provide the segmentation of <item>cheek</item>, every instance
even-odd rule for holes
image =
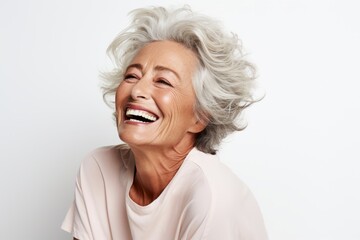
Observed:
[[[120,84],[118,88],[117,89],[115,97],[115,103],[116,117],[119,121],[122,116],[122,110],[125,104],[126,104],[129,97],[128,93],[129,91],[129,87],[128,87],[124,84]]]
[[[182,98],[177,94],[173,92],[167,92],[169,93],[159,94],[158,95],[158,103],[161,104],[161,108],[165,115],[175,116],[179,114],[181,114],[182,108],[181,106],[184,99]]]
[[[174,94],[170,93],[166,93],[168,94],[159,94],[159,99],[161,103],[165,106],[169,106],[174,104],[174,96],[175,98]]]
[[[193,107],[195,100],[190,96],[185,96],[182,94],[180,94],[172,92],[173,93],[159,94],[158,97],[159,103],[161,103],[160,107],[163,113],[170,125],[177,124],[179,124],[179,120],[181,124],[192,120],[194,116],[194,105]]]
[[[122,82],[118,87],[116,91],[115,99],[116,107],[121,107],[121,106],[128,97],[128,93],[130,90],[128,86]]]

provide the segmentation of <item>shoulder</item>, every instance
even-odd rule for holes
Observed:
[[[204,234],[211,239],[218,239],[222,238],[229,239],[266,239],[266,233],[263,222],[261,213],[256,201],[252,193],[247,186],[235,173],[219,160],[217,156],[206,154],[196,150],[191,153],[190,160],[192,164],[196,166],[201,173],[203,179],[202,182],[207,184],[207,199],[211,199],[209,204],[208,215],[207,228]],[[203,197],[202,201],[207,201]]]
[[[114,146],[108,146],[100,147],[92,151],[82,160],[78,173],[78,181],[84,182],[86,180],[91,183],[98,182],[102,182],[108,179],[113,178],[118,178],[124,172],[128,169],[130,164],[132,160],[131,156],[132,156],[130,149],[127,145],[116,145]]]
[[[249,193],[249,189],[244,183],[230,168],[220,161],[217,155],[207,154],[195,149],[189,157],[189,161],[197,167],[199,171],[201,171],[203,176],[206,180],[213,194],[220,194],[225,197],[225,196],[229,196],[229,201],[235,197],[239,199],[245,197]]]
[[[86,155],[81,164],[81,168],[87,168],[92,166],[96,166],[101,169],[106,168],[112,168],[116,166],[121,166],[125,167],[128,165],[131,158],[131,153],[130,149],[127,145],[123,144],[122,145],[106,146],[101,147],[97,148]]]
[[[228,216],[234,214],[234,209],[238,209],[241,204],[251,193],[248,188],[233,171],[220,161],[217,155],[206,154],[194,148],[189,154],[186,160],[184,170],[181,174],[181,180],[183,187],[179,186],[181,190],[188,199],[200,209],[204,209],[205,212],[210,211],[220,212]]]

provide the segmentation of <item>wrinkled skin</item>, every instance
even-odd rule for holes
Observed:
[[[195,144],[195,135],[205,128],[205,124],[197,118],[194,112],[195,96],[192,81],[198,62],[196,55],[190,50],[180,44],[169,41],[151,42],[141,49],[131,62],[124,75],[124,79],[118,87],[116,96],[117,125],[120,138],[130,146],[135,156],[136,172],[133,185],[130,191],[130,197],[140,205],[147,205],[158,197],[176,173],[186,156]],[[125,115],[128,108],[135,110],[140,110],[147,115],[157,119],[153,122],[141,122],[133,120]]]

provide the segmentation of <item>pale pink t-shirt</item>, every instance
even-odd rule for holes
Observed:
[[[134,171],[134,160],[131,152],[125,144],[120,146],[105,147],[97,149],[83,161],[76,180],[75,199],[64,220],[61,228],[81,240],[131,240],[161,240],[192,239],[225,240],[265,240],[267,237],[262,217],[257,204],[251,192],[228,168],[219,161],[216,155],[206,154],[193,148],[174,177],[158,198],[147,206],[141,206],[132,201],[128,193],[133,181]]]

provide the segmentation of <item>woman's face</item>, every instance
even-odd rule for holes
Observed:
[[[194,113],[195,95],[192,83],[192,78],[196,70],[198,63],[197,58],[193,52],[178,43],[167,41],[159,41],[148,44],[139,51],[125,71],[124,78],[117,89],[116,98],[117,124],[120,138],[131,146],[149,146],[174,147],[189,144],[193,145],[196,133],[201,131],[205,127],[197,118]]]

